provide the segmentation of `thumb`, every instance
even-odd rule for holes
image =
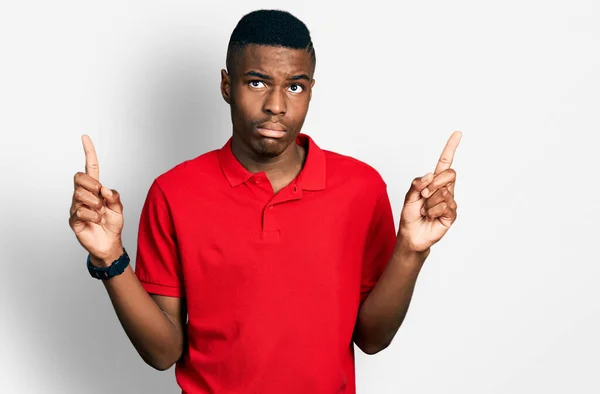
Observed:
[[[422,198],[421,191],[426,188],[433,179],[433,173],[430,172],[425,175],[414,179],[409,190],[406,195],[405,199],[405,203],[410,203],[418,201]]]
[[[113,211],[118,214],[122,214],[123,210],[123,207],[121,202],[119,193],[115,190],[110,189],[102,185],[101,192],[102,196],[106,202],[106,206],[109,210]]]

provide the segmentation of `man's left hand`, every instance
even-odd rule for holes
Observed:
[[[454,190],[456,179],[456,172],[450,167],[462,136],[461,131],[456,131],[450,137],[441,155],[433,174],[429,173],[422,177],[414,179],[406,196],[400,219],[397,248],[413,252],[426,252],[430,247],[441,239],[457,218],[457,205],[454,199]]]

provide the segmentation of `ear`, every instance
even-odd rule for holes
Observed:
[[[230,77],[225,69],[221,69],[221,84],[220,86],[223,99],[229,104],[231,104],[230,99],[230,92],[231,82]]]
[[[316,79],[312,79],[309,95],[309,102],[312,98],[312,90],[316,81],[314,80]]]

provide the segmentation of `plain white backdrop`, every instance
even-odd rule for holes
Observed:
[[[232,133],[229,108],[219,94],[220,68],[224,68],[227,41],[239,18],[260,7],[289,10],[308,25],[317,54],[316,83],[304,129],[322,148],[357,157],[378,169],[388,185],[397,227],[404,196],[414,178],[432,171],[452,130],[464,132],[455,159],[458,220],[432,251],[419,276],[407,316],[391,346],[373,357],[356,350],[358,393],[458,393],[462,394],[599,393],[600,263],[597,252],[600,218],[597,177],[600,124],[600,3],[596,1],[428,1],[424,2],[244,1],[148,1],[39,1],[3,2],[0,6],[0,336],[0,393],[178,393],[173,368],[161,373],[144,364],[122,329],[102,283],[90,277],[85,268],[86,253],[67,224],[75,172],[85,170],[81,134],[90,134],[99,155],[100,182],[121,192],[125,215],[124,244],[135,262],[138,220],[151,180],[179,163],[222,145]]]

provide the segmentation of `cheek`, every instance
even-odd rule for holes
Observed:
[[[302,124],[307,114],[309,101],[304,99],[299,99],[295,100],[292,100],[288,108],[288,113],[292,119],[295,124]]]
[[[236,117],[245,118],[251,118],[255,117],[257,112],[260,112],[261,106],[261,99],[255,94],[251,94],[240,89],[235,96],[234,101],[235,105],[234,110]]]

